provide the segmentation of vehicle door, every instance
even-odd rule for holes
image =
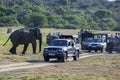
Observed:
[[[105,40],[104,39],[102,43],[104,48],[105,49],[107,45],[107,44]]]
[[[74,41],[70,41],[68,44],[68,54],[69,52],[68,56],[73,56],[73,55],[76,51],[75,45]]]

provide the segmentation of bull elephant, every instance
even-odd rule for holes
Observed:
[[[40,28],[23,28],[18,30],[17,30],[12,33],[9,37],[8,40],[2,45],[4,46],[8,41],[10,39],[12,43],[12,48],[8,51],[11,52],[13,54],[17,54],[16,51],[16,46],[17,48],[20,44],[24,45],[24,47],[22,53],[22,54],[26,54],[25,53],[30,42],[32,44],[33,52],[34,53],[36,53],[36,40],[39,40],[39,52],[41,52],[42,38],[42,34],[39,29]]]

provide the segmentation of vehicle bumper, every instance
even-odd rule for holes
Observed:
[[[102,47],[93,47],[91,46],[87,48],[90,50],[100,50],[104,48]]]
[[[82,50],[87,50],[88,48],[88,46],[86,45],[82,45]]]
[[[64,56],[64,53],[57,53],[59,52],[55,53],[51,53],[45,52],[47,53],[43,53],[44,58],[45,57],[54,58],[60,58]]]

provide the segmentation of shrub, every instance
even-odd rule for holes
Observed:
[[[112,31],[120,31],[120,27],[116,27],[112,29],[114,30]]]

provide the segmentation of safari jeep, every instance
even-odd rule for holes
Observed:
[[[58,61],[62,62],[66,62],[68,57],[73,57],[73,60],[77,60],[79,57],[79,53],[80,53],[78,49],[79,48],[75,48],[77,47],[75,44],[74,40],[70,39],[54,39],[49,46],[45,47],[43,53],[44,61],[46,61],[46,62],[50,60],[50,58],[57,58],[58,60]]]

